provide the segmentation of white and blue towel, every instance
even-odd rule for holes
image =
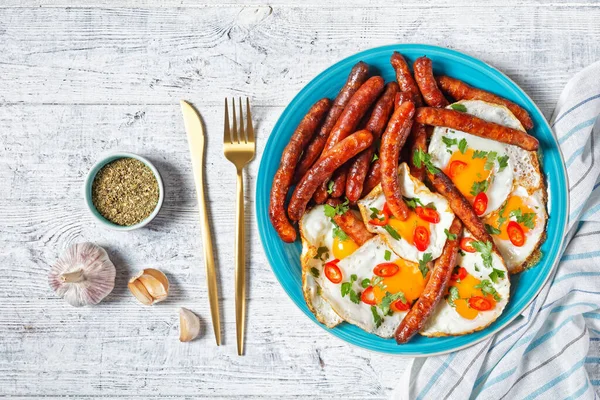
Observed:
[[[562,150],[567,169],[570,197],[569,224],[566,248],[554,276],[544,287],[532,304],[510,325],[493,337],[465,350],[440,356],[412,360],[392,397],[400,399],[553,399],[595,399],[600,392],[600,142],[600,62],[596,62],[577,74],[567,85],[560,97],[551,121],[551,125]]]

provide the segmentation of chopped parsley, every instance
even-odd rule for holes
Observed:
[[[310,271],[312,275],[316,278],[318,278],[320,274],[318,269],[314,267],[312,267]]]
[[[484,164],[484,169],[487,170],[492,170],[494,166],[494,161],[495,161],[497,156],[497,152],[493,151],[490,151],[487,156],[485,166]]]
[[[438,210],[433,202],[431,202],[427,204],[423,204],[420,199],[416,197],[412,198],[405,197],[403,196],[404,201],[408,207],[414,210],[417,206],[420,206],[424,208],[429,208],[434,210]]]
[[[496,290],[492,285],[490,281],[486,279],[487,280],[483,280],[478,284],[473,287],[481,290],[484,295],[492,295],[493,297],[496,301],[500,301],[501,299],[500,295],[498,294]]]
[[[326,216],[330,218],[334,218],[337,215],[342,215],[346,213],[349,209],[349,201],[347,200],[342,203],[338,204],[337,206],[333,207],[328,204],[324,204],[324,212]]]
[[[477,264],[474,264],[474,267],[475,271],[479,272],[480,270]]]
[[[431,253],[426,253],[423,255],[423,259],[419,260],[419,269],[421,272],[423,277],[425,277],[429,271],[429,269],[427,265],[427,263],[433,260],[432,255]]]
[[[493,268],[493,270],[490,274],[489,277],[494,283],[498,283],[498,279],[504,279],[505,277],[505,271],[500,270]]]
[[[472,159],[476,159],[480,158],[482,159],[487,157],[488,153],[487,151],[477,150],[476,150],[473,152]]]
[[[503,155],[505,156],[498,157],[497,159],[499,166],[499,172],[503,171],[508,165],[508,161],[509,157],[508,155]]]
[[[342,283],[341,288],[341,293],[342,297],[344,297],[348,294],[350,299],[353,303],[358,304],[360,303],[360,295],[352,288],[353,284],[357,280],[357,276],[356,274],[352,274],[349,282],[346,282]]]
[[[489,181],[485,180],[481,180],[483,181],[474,182],[471,189],[470,194],[476,197],[479,193],[488,191],[487,190],[489,185]]]
[[[389,250],[385,250],[384,257],[384,258],[386,261],[390,261],[391,257],[391,252]]]
[[[453,110],[461,112],[467,112],[467,109],[465,105],[456,103],[454,104],[452,104],[451,107]]]
[[[480,252],[483,262],[484,267],[488,268],[492,268],[492,250],[493,246],[491,242],[472,241],[472,245],[476,251]]]
[[[446,136],[442,136],[442,140],[443,142],[446,146],[448,148],[455,145],[458,145],[458,142],[456,138],[449,138]]]
[[[363,288],[367,288],[371,283],[370,279],[366,278],[361,281],[361,287]]]
[[[330,180],[327,185],[327,192],[328,194],[332,194],[333,191],[334,181],[332,181]]]
[[[386,315],[390,311],[390,307],[392,303],[393,303],[399,299],[404,303],[407,303],[405,296],[403,292],[398,292],[394,294],[388,293],[390,292],[386,292],[385,296],[384,296],[379,305],[380,309],[381,309],[383,314]]]
[[[379,159],[379,156],[375,153],[374,152],[371,162],[373,162]]]
[[[500,229],[498,229],[488,224],[485,224],[485,227],[486,231],[490,234],[497,235],[501,233]]]
[[[371,306],[371,310],[376,328],[379,328],[381,325],[383,320],[382,318],[379,314],[376,307],[375,306]]]
[[[516,217],[516,222],[521,223],[525,226],[530,229],[533,229],[535,226],[534,221],[536,213],[527,213],[523,214],[521,209],[516,209],[511,212],[510,215]]]
[[[456,240],[458,235],[450,233],[448,229],[444,229],[444,233],[446,234],[448,240]]]
[[[463,154],[466,152],[467,148],[467,142],[465,138],[462,138],[459,142],[458,147],[460,152]]]
[[[431,155],[427,153],[420,149],[416,149],[418,150],[414,152],[413,161],[414,165],[418,168],[421,168],[423,165],[431,174],[435,174],[439,172],[439,169],[434,166],[431,161]]]
[[[459,292],[456,286],[452,286],[449,288],[449,292],[447,300],[449,305],[456,308],[455,301],[456,300],[460,299]]]
[[[317,249],[317,254],[312,258],[314,259],[318,259],[322,261],[324,261],[323,257],[325,254],[325,259],[329,258],[329,254],[328,249],[327,247],[322,246]]]
[[[507,217],[503,215],[505,211],[507,206],[507,202],[506,201],[499,211],[498,226],[499,229],[502,225],[507,219]]]
[[[384,225],[383,228],[396,240],[400,240],[401,238],[400,234],[393,228],[388,224],[386,225]]]
[[[340,239],[342,241],[348,240],[348,236],[336,223],[332,221],[333,225],[334,225],[333,230],[333,235],[334,239],[336,237]]]

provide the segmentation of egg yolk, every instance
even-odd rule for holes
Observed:
[[[392,276],[383,278],[381,284],[382,288],[378,285],[373,287],[374,295],[377,303],[379,304],[387,292],[394,294],[399,292],[403,293],[407,301],[411,303],[417,299],[422,293],[425,287],[426,281],[418,267],[418,264],[401,259],[399,259],[393,262],[399,266],[399,271]],[[375,275],[373,279],[377,278]]]
[[[430,223],[418,217],[418,216],[415,212],[411,210],[408,219],[404,221],[401,221],[392,216],[389,221],[389,225],[405,240],[412,245],[414,242],[414,231],[417,226],[422,226],[426,228],[429,234],[430,232]]]
[[[482,282],[468,273],[466,277],[456,282],[452,282],[451,286],[455,286],[458,290],[458,293],[460,298],[454,301],[456,312],[463,318],[471,320],[477,317],[479,311],[469,306],[469,299],[472,297],[484,297],[494,304],[493,297],[484,295],[480,289],[474,287]]]
[[[349,237],[343,241],[336,236],[333,241],[333,246],[332,252],[334,258],[341,260],[355,252],[359,246]]]
[[[523,198],[516,196],[510,196],[508,199],[505,207],[501,208],[499,212],[489,216],[484,222],[500,230],[500,234],[496,235],[498,238],[505,240],[509,240],[509,236],[507,231],[507,227],[510,220],[511,213],[515,210],[521,210],[522,215],[530,213],[535,213],[534,210],[529,207],[523,202]],[[525,235],[530,229],[521,223],[520,225]],[[500,226],[498,222],[501,217],[505,219]],[[537,214],[533,221],[534,225],[535,225]]]
[[[471,193],[472,186],[476,182],[487,181],[491,174],[492,170],[486,170],[484,167],[486,163],[486,158],[473,158],[474,150],[469,147],[464,154],[459,151],[453,153],[447,166],[445,172],[451,179],[460,192],[471,202],[473,201],[474,197]],[[459,168],[452,169],[451,166],[454,161],[465,163]]]

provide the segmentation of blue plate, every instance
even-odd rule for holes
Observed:
[[[275,126],[266,145],[260,165],[256,190],[256,209],[261,240],[271,266],[278,280],[292,300],[309,318],[332,334],[347,342],[369,350],[409,356],[427,356],[449,352],[470,346],[499,331],[517,317],[537,295],[558,261],[566,228],[568,207],[567,182],[563,159],[557,143],[547,122],[541,112],[529,97],[511,80],[499,71],[483,62],[456,51],[428,45],[411,44],[379,47],[356,54],[337,63],[320,74],[301,90],[284,111]],[[333,99],[343,85],[353,65],[359,61],[366,62],[387,81],[395,80],[395,73],[389,62],[392,51],[400,51],[411,65],[416,58],[425,55],[432,59],[435,74],[445,74],[464,81],[476,87],[496,93],[521,105],[531,114],[535,127],[531,133],[540,141],[543,169],[547,181],[549,198],[548,211],[547,241],[542,245],[543,258],[535,267],[511,278],[511,300],[500,317],[486,329],[475,333],[456,337],[428,338],[417,335],[408,344],[397,345],[393,339],[384,339],[346,323],[330,330],[318,322],[305,303],[301,289],[300,242],[288,244],[281,241],[269,221],[268,212],[270,188],[283,150],[296,127],[313,103],[324,97]]]

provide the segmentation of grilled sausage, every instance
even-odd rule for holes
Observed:
[[[432,61],[426,57],[420,57],[414,63],[413,67],[415,79],[425,102],[428,106],[441,108],[445,107],[449,104],[448,102],[438,87],[433,74]]]
[[[518,105],[506,99],[486,91],[472,87],[462,81],[446,76],[441,76],[436,78],[440,88],[456,100],[480,100],[496,104],[503,105],[509,109],[521,123],[525,129],[529,130],[533,128],[534,124],[528,112]]]
[[[406,92],[398,92],[395,97],[394,107],[394,111],[398,109],[401,104],[408,101],[412,101],[412,97],[410,93]]]
[[[411,73],[408,65],[403,56],[399,52],[394,52],[391,57],[390,61],[396,73],[396,76],[401,92],[408,92],[412,97],[411,99],[416,107],[421,107],[423,104],[422,98],[417,85]]]
[[[323,183],[327,181],[334,171],[357,154],[372,144],[373,138],[370,132],[363,130],[354,133],[341,141],[323,155],[303,177],[296,187],[292,195],[288,208],[288,214],[292,220],[297,221],[301,218],[305,211],[307,205],[317,188]]]
[[[436,190],[439,193],[447,199],[451,208],[454,213],[462,222],[466,228],[478,241],[489,242],[495,247],[493,240],[486,230],[483,222],[476,214],[472,206],[468,201],[456,187],[446,174],[439,170],[434,174],[428,173],[429,179]]]
[[[324,154],[339,142],[356,130],[358,125],[371,106],[376,100],[383,90],[384,86],[384,80],[379,76],[375,76],[368,79],[354,94],[346,106],[332,130],[328,138],[323,151]],[[334,177],[334,184],[338,191],[335,194],[339,197],[343,194],[338,192],[345,189],[345,174],[341,171]],[[324,182],[318,190],[315,197],[315,201],[319,204],[323,203],[327,198],[327,183]]]
[[[340,91],[335,99],[331,108],[323,124],[314,138],[305,150],[296,170],[294,182],[298,182],[319,157],[322,153],[324,146],[331,131],[349,100],[360,87],[368,79],[368,65],[362,61],[354,65],[349,75],[345,84]]]
[[[316,131],[323,118],[331,106],[331,101],[325,98],[320,100],[314,104],[302,120],[296,129],[287,145],[283,151],[279,167],[274,177],[270,195],[269,216],[273,226],[282,240],[290,243],[295,241],[296,237],[296,232],[287,217],[284,205],[286,198],[300,154]]]
[[[363,187],[363,191],[361,195],[361,198],[365,196],[373,190],[381,181],[381,164],[379,159],[371,164],[370,168],[365,180]]]
[[[404,202],[399,184],[398,175],[398,163],[400,152],[410,132],[415,108],[413,102],[409,101],[402,104],[393,114],[382,137],[380,150],[381,170],[381,185],[389,208],[392,214],[397,218],[401,220],[407,220],[409,213],[409,208]]]
[[[517,146],[529,151],[536,151],[539,146],[538,140],[525,132],[514,129],[487,121],[465,113],[449,109],[445,109],[425,107],[417,109],[415,116],[415,121],[428,125],[445,127],[469,133],[478,136]]]
[[[375,235],[368,231],[362,219],[356,215],[356,213],[351,210],[347,210],[344,214],[336,214],[333,219],[336,224],[359,246],[361,246],[366,242]],[[327,202],[330,206],[335,207],[342,202],[338,199],[329,199]]]
[[[454,240],[447,240],[440,257],[435,261],[434,266],[429,279],[424,289],[422,294],[406,315],[396,330],[395,337],[398,344],[402,344],[408,342],[424,325],[427,320],[431,315],[445,292],[450,280],[452,273],[457,261],[459,238],[462,234],[463,229],[461,223],[458,218],[455,218],[449,229],[450,233],[457,236]]]
[[[393,113],[395,97],[398,92],[399,88],[396,82],[389,82],[386,86],[384,92],[375,105],[373,109],[370,117],[366,124],[366,129],[372,133],[375,141],[379,139],[386,126],[390,116]],[[353,160],[350,166],[346,181],[346,196],[353,204],[360,198],[363,191],[363,185],[376,149],[375,142],[372,146],[361,153]]]

